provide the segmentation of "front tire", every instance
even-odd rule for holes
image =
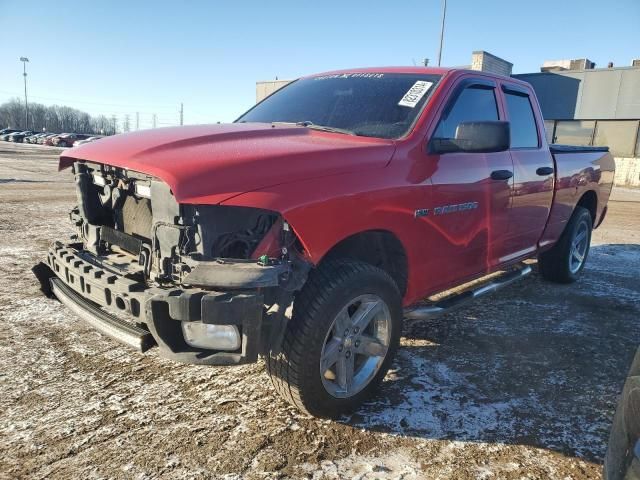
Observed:
[[[302,411],[315,416],[336,417],[355,408],[372,395],[386,374],[398,347],[402,324],[401,296],[397,286],[386,272],[367,263],[353,260],[328,261],[312,272],[307,283],[294,301],[293,314],[287,326],[280,354],[268,354],[267,369],[275,389],[288,401]]]
[[[592,218],[590,212],[585,208],[577,205],[558,242],[549,250],[541,254],[538,261],[540,272],[545,279],[558,283],[571,283],[577,280],[585,265],[589,251],[592,231]]]

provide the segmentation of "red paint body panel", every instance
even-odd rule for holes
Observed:
[[[348,70],[354,72],[443,74],[411,132],[397,141],[343,135],[293,127],[264,124],[239,124],[169,128],[119,135],[72,149],[61,156],[60,169],[80,159],[122,167],[156,176],[169,184],[179,203],[236,205],[262,208],[280,212],[297,234],[310,261],[316,264],[340,241],[364,231],[381,230],[393,233],[401,242],[408,256],[408,285],[403,304],[409,305],[428,295],[537,254],[540,247],[547,248],[557,241],[576,204],[586,191],[593,190],[598,194],[598,219],[602,215],[612,184],[613,168],[611,155],[600,152],[565,154],[554,160],[546,143],[542,118],[533,90],[528,84],[510,78],[462,70],[396,67],[392,68]],[[484,154],[461,153],[438,155],[428,153],[426,146],[443,109],[458,84],[469,77],[495,81],[500,119],[509,120],[500,86],[512,84],[528,91],[537,117],[539,148]],[[448,215],[416,216],[416,210],[477,201],[477,208]],[[513,170],[515,176],[507,181],[491,180],[492,170]],[[534,171],[541,166],[553,166],[557,174],[540,178]]]
[[[601,222],[613,185],[615,163],[610,154],[603,155],[602,152],[565,153],[555,156],[557,168],[555,194],[554,200],[547,226],[538,246],[542,249],[550,248],[559,238],[576,204],[586,192],[591,191],[597,195],[596,213],[594,225],[598,226]]]

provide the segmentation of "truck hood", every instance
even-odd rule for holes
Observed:
[[[383,168],[390,160],[395,148],[393,141],[318,131],[303,127],[275,124],[238,123],[230,124],[163,128],[123,134],[105,138],[70,149],[61,155],[59,169],[68,168],[75,160],[84,160],[124,168],[157,177],[170,186],[178,202],[185,203],[215,204],[246,192],[280,184],[374,168]]]

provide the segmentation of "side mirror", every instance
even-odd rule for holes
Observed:
[[[509,122],[501,121],[482,121],[478,122],[463,122],[458,125],[456,131],[456,135],[454,139],[439,138],[433,138],[430,143],[430,151],[433,153],[447,153],[456,152],[479,153],[501,152],[509,149],[510,145],[510,127]]]

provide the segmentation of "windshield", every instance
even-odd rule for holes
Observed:
[[[401,137],[409,132],[440,77],[439,75],[382,73],[345,73],[306,78],[293,82],[270,96],[243,115],[235,122],[262,122],[266,123],[279,122],[296,123],[312,128],[338,129],[341,133],[393,139]]]

